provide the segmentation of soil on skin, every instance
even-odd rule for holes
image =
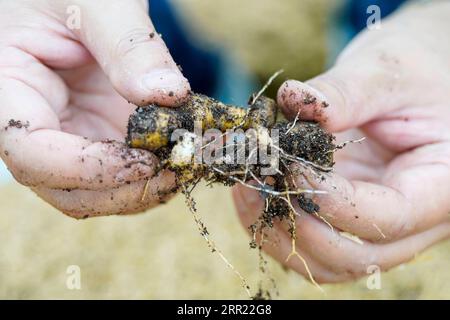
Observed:
[[[29,123],[27,120],[25,123],[20,120],[11,119],[8,121],[8,125],[5,128],[5,130],[8,130],[8,128],[15,128],[20,129],[25,128],[25,129],[29,127]]]

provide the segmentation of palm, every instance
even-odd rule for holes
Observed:
[[[357,140],[363,137],[366,139],[360,143],[351,143],[335,153],[335,171],[350,180],[358,180],[377,183],[380,183],[380,174],[385,168],[394,155],[391,151],[379,144],[379,142],[368,136],[364,130],[358,129],[353,129],[336,135],[338,142],[350,141]]]
[[[70,98],[68,104],[58,114],[61,123],[61,127],[63,131],[86,137],[96,141],[107,139],[123,140],[125,135],[128,116],[135,109],[134,105],[129,103],[121,96],[116,92],[103,72],[96,63],[91,63],[85,66],[61,72],[57,72],[63,79],[67,86]]]

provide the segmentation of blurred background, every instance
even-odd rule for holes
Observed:
[[[147,299],[246,298],[246,294],[233,274],[216,255],[212,254],[198,233],[197,228],[181,196],[162,206],[140,215],[119,217],[106,217],[77,221],[60,214],[27,189],[15,183],[0,160],[0,298],[7,299],[91,298],[96,299]],[[230,103],[245,104],[250,94],[257,89],[277,70],[284,69],[285,73],[279,77],[268,93],[273,95],[279,83],[288,78],[305,80],[318,74],[332,64],[338,53],[353,36],[364,27],[368,3],[380,5],[383,15],[388,15],[404,1],[286,0],[162,0],[151,2],[151,16],[158,30],[163,36],[177,62],[181,64],[195,91],[205,93]],[[381,275],[381,290],[368,290],[365,279],[352,283],[323,286],[325,295],[294,272],[286,271],[268,257],[269,267],[278,287],[278,298],[295,299],[349,299],[353,298],[370,299],[450,299],[450,242],[446,241],[420,254],[413,261]],[[208,188],[201,185],[194,194],[199,211],[217,245],[256,290],[259,277],[257,252],[249,249],[247,234],[238,221],[229,190],[223,187]],[[70,290],[66,287],[67,268],[72,265],[80,266],[81,273],[81,290]]]

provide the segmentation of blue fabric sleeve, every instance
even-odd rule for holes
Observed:
[[[197,46],[191,41],[183,30],[177,18],[173,9],[167,0],[159,0],[157,1],[150,1],[150,16],[157,31],[161,34],[175,61],[182,67],[183,73],[190,82],[192,90],[196,92],[211,95],[214,91],[218,82],[218,71],[220,67],[220,57],[213,50],[207,51]]]
[[[381,17],[383,18],[387,16],[397,9],[401,5],[407,0],[352,0],[348,2],[347,18],[349,23],[352,27],[353,36],[359,32],[366,27],[367,20],[368,16],[367,12],[367,8],[372,5],[376,5],[380,7]]]

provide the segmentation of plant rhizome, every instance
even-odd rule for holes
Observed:
[[[246,280],[222,253],[211,239],[207,229],[197,212],[191,193],[197,184],[203,179],[209,184],[219,183],[228,186],[239,184],[255,190],[260,193],[265,201],[265,208],[258,220],[249,227],[252,234],[250,247],[260,250],[260,271],[266,272],[266,262],[261,253],[266,230],[273,227],[274,220],[288,222],[292,243],[292,251],[287,259],[295,256],[303,262],[312,282],[317,285],[313,278],[305,261],[297,252],[295,248],[296,235],[295,220],[298,213],[294,207],[298,206],[304,213],[317,215],[319,207],[311,198],[322,191],[299,188],[292,177],[297,173],[292,170],[310,170],[312,174],[319,175],[332,170],[334,151],[342,147],[334,143],[334,136],[327,132],[314,122],[301,121],[299,115],[292,121],[276,121],[278,111],[275,101],[264,96],[261,92],[250,97],[248,109],[225,104],[204,95],[192,94],[179,108],[170,108],[153,105],[138,107],[129,120],[127,142],[130,147],[147,149],[153,152],[161,159],[161,169],[169,169],[175,172],[178,186],[186,198],[186,202],[203,237],[212,251],[218,254],[240,279],[244,288],[249,296],[255,298],[270,298],[270,292],[260,287],[256,293],[252,295]],[[205,161],[204,155],[207,150],[209,161]],[[214,128],[214,134],[207,134]],[[203,156],[199,161],[198,154]]]

